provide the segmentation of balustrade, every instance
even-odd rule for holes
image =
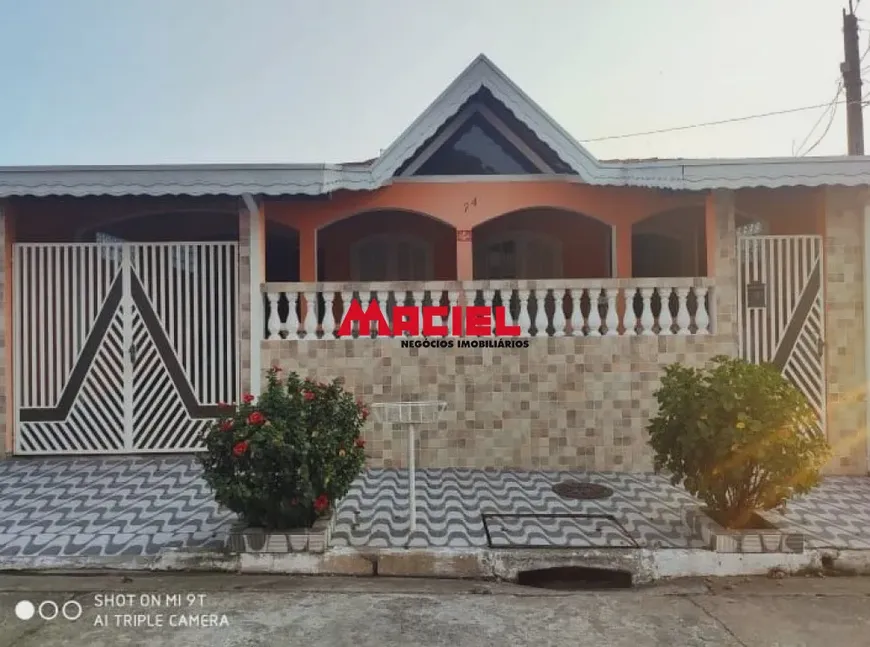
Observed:
[[[266,328],[265,340],[283,339],[297,341],[339,338],[340,326],[351,302],[356,299],[365,310],[372,301],[378,303],[388,323],[392,326],[392,308],[397,305],[426,306],[434,305],[447,306],[483,305],[492,308],[504,305],[507,309],[507,324],[519,326],[521,337],[702,335],[711,333],[710,301],[712,290],[712,279],[618,279],[595,281],[590,280],[488,281],[368,284],[290,283],[268,283],[263,286]],[[435,324],[448,326],[448,336],[453,337],[452,308],[443,319]],[[359,326],[354,324],[348,337],[359,337]],[[379,336],[375,325],[369,336]],[[419,313],[421,329],[423,315]]]

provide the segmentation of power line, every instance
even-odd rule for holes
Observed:
[[[805,156],[812,152],[827,136],[834,122],[837,112],[838,102],[833,102],[830,111],[830,117],[824,130],[817,140],[802,154],[799,156]]]
[[[844,83],[841,78],[838,83],[836,93],[828,106],[820,115],[818,119],[814,124],[804,139],[795,151],[795,155],[800,155],[800,151],[803,149],[807,142],[816,130],[826,115],[830,113],[830,119],[822,135],[807,151],[804,155],[812,151],[822,141],[829,131],[833,122],[836,113],[837,103],[844,89]]]
[[[584,143],[622,139],[661,134],[742,122],[757,119],[766,118],[824,108],[831,108],[832,102],[827,103],[749,115],[716,121],[706,122],[660,129],[578,140]],[[845,100],[833,102],[833,106],[847,104]],[[865,96],[861,101],[852,102],[864,105],[868,103]]]

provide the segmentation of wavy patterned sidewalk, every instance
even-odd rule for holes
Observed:
[[[554,548],[610,547],[685,548],[698,546],[688,538],[679,518],[681,507],[694,500],[662,477],[646,474],[476,470],[458,469],[418,471],[417,492],[418,526],[409,537],[408,471],[372,469],[359,478],[338,511],[332,545],[362,548],[487,548],[547,547]],[[192,457],[35,459],[0,460],[0,559],[47,557],[153,556],[172,548],[221,550],[235,516],[217,508]],[[830,478],[807,498],[792,502],[785,516],[792,528],[807,534],[813,547],[870,549],[870,478]],[[585,480],[607,485],[615,491],[609,498],[586,501],[567,500],[552,492],[552,485],[566,479]]]

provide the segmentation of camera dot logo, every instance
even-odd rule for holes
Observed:
[[[15,614],[18,619],[23,620],[29,620],[34,616],[36,609],[33,603],[27,600],[22,600],[17,603],[15,607]]]
[[[15,607],[15,614],[18,619],[28,621],[38,614],[39,618],[45,621],[55,620],[61,614],[65,620],[72,621],[78,620],[81,616],[83,611],[81,604],[74,600],[70,600],[60,605],[53,601],[47,600],[40,602],[38,606],[28,600],[20,600]]]

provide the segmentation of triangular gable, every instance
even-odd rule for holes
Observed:
[[[408,167],[412,159],[448,127],[453,119],[467,117],[459,114],[470,106],[482,89],[505,109],[504,113],[524,125],[539,140],[555,153],[564,164],[584,181],[594,181],[599,167],[598,161],[563,129],[482,53],[382,154],[372,168],[373,179],[377,182],[382,182]]]
[[[397,170],[395,176],[486,175],[515,175],[553,173],[575,174],[574,170],[549,147],[538,138],[536,134],[499,103],[486,88],[481,88],[410,157]]]

